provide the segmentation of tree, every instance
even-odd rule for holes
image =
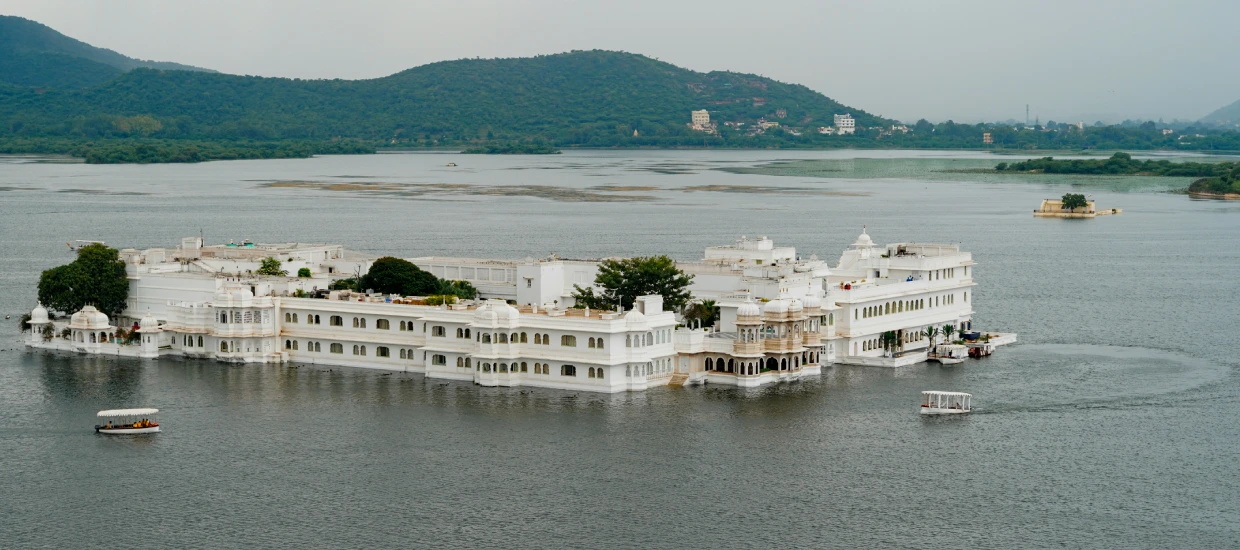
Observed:
[[[953,333],[955,332],[955,328],[952,324],[947,324],[942,327],[942,332],[944,336],[945,340],[950,341]]]
[[[1082,208],[1087,206],[1086,197],[1082,194],[1077,194],[1069,193],[1062,196],[1062,206],[1064,210],[1071,211],[1075,210],[1077,208]]]
[[[269,276],[287,276],[288,272],[285,270],[281,269],[282,264],[280,260],[270,257],[261,259],[260,266],[256,272],[258,275]]]
[[[440,293],[441,283],[437,277],[421,269],[406,260],[393,257],[382,257],[375,261],[366,275],[362,276],[359,282],[359,290],[371,290],[384,294],[398,294],[404,296],[427,296]]]
[[[359,280],[357,277],[351,277],[349,278],[340,279],[330,282],[328,288],[330,290],[350,290],[357,291]]]
[[[32,329],[30,324],[29,326],[29,320],[30,322],[33,316],[29,313],[23,313],[19,318],[18,323],[20,328],[20,332],[26,332]]]
[[[923,333],[927,338],[931,345],[932,349],[938,346],[937,345],[936,339],[939,333],[938,328],[933,326],[929,326],[924,329]]]
[[[76,312],[86,305],[93,305],[102,312],[113,317],[125,310],[130,285],[125,273],[125,265],[119,258],[118,250],[96,243],[78,249],[78,257],[71,263],[47,270],[41,274],[38,286],[38,298],[41,303],[54,310],[66,313]]]
[[[307,278],[312,276],[311,270],[307,267],[303,267],[298,270],[297,277],[302,278]]]
[[[676,268],[674,260],[664,254],[660,256],[605,260],[601,262],[594,284],[602,290],[596,295],[591,287],[584,289],[575,284],[573,296],[578,306],[605,309],[613,309],[618,306],[630,310],[639,296],[659,294],[663,297],[665,307],[675,310],[684,306],[692,296],[687,289],[694,277]]]
[[[694,300],[686,305],[682,313],[682,315],[687,323],[692,322],[698,329],[704,326],[711,327],[716,323],[719,317],[719,308],[714,300]]]
[[[440,286],[439,293],[445,295],[451,295],[463,299],[473,299],[477,297],[478,293],[477,289],[467,281],[456,280],[450,281],[446,280],[442,280]]]

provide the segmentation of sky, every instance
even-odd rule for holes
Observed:
[[[227,0],[197,1],[99,0],[0,0],[0,13],[34,19],[72,37],[137,58],[180,62],[229,73],[282,77],[359,79],[380,77],[430,62],[473,57],[521,57],[580,49],[606,49],[639,53],[697,71],[727,70],[751,73],[807,86],[852,107],[911,122],[919,118],[975,122],[1025,118],[1025,106],[1042,121],[1194,120],[1240,98],[1240,36],[1236,32],[1240,1],[984,0],[658,0],[569,1],[393,0]]]

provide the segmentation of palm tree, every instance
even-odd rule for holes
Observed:
[[[943,326],[942,330],[946,341],[950,341],[952,335],[955,331],[955,326],[948,324]]]
[[[927,338],[930,343],[932,350],[938,344],[935,340],[939,334],[938,327],[929,326],[924,329],[923,333]]]

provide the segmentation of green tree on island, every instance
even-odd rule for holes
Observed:
[[[688,288],[694,277],[685,274],[675,266],[674,260],[664,254],[660,256],[605,260],[601,263],[594,283],[603,290],[596,295],[592,287],[583,288],[575,284],[573,296],[577,307],[587,307],[599,309],[613,309],[620,306],[627,310],[632,308],[638,296],[659,294],[663,297],[665,307],[674,310],[682,308],[692,298]]]
[[[366,275],[362,276],[359,282],[358,289],[363,291],[370,290],[384,294],[396,294],[404,296],[428,296],[440,293],[441,281],[431,273],[422,270],[407,260],[393,257],[383,257],[374,261]]]
[[[687,304],[681,315],[687,324],[691,324],[697,328],[713,326],[718,320],[720,313],[719,308],[714,300],[696,300]]]
[[[66,313],[76,312],[86,305],[94,305],[97,309],[113,318],[125,309],[129,290],[129,282],[126,277],[125,268],[116,249],[97,243],[82,247],[77,252],[77,258],[71,263],[47,270],[42,273],[38,285],[38,300],[50,309]]]
[[[1083,208],[1087,206],[1087,202],[1086,197],[1082,194],[1077,194],[1069,193],[1062,196],[1062,206],[1064,210],[1073,211],[1077,208]]]
[[[255,272],[259,275],[268,276],[287,276],[288,272],[282,269],[281,270],[282,262],[276,258],[268,257],[261,260],[259,269]]]

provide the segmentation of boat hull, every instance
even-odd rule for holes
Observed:
[[[972,411],[969,409],[952,409],[929,407],[922,407],[919,414],[926,415],[960,414],[966,414]]]
[[[151,433],[156,433],[160,431],[160,427],[156,426],[155,427],[139,428],[96,428],[97,433],[113,435],[144,434]]]
[[[954,365],[963,363],[964,361],[963,359],[946,357],[941,357],[937,359],[941,364],[946,365]]]

